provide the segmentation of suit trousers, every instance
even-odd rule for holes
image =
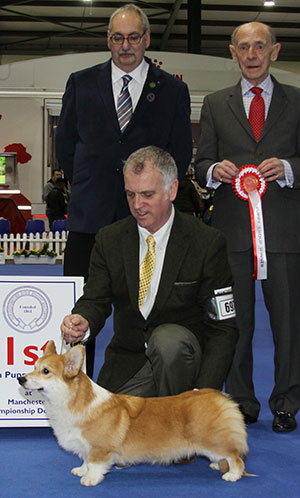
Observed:
[[[267,253],[267,266],[268,278],[261,281],[265,304],[268,311],[273,338],[274,348],[275,385],[269,399],[269,405],[272,412],[279,410],[288,411],[295,414],[300,407],[300,279],[300,254]],[[257,417],[260,410],[260,404],[255,395],[253,380],[253,361],[252,342],[255,325],[255,281],[252,276],[254,266],[253,249],[243,252],[229,252],[229,260],[233,274],[234,284],[233,288],[239,332],[239,339],[237,344],[234,359],[226,383],[226,390],[242,407],[247,414]]]
[[[74,232],[70,231],[68,237],[65,250],[64,261],[64,276],[83,276],[85,282],[87,281],[89,264],[91,252],[94,245],[95,238],[95,234]],[[95,340],[91,340],[86,346],[86,367],[87,375],[92,379],[93,374],[95,351]]]
[[[163,324],[154,329],[149,341],[145,352],[147,360],[144,366],[128,381],[116,391],[119,394],[128,394],[136,396],[149,397],[158,397],[171,395],[175,395],[194,388],[195,382],[200,372],[201,354],[200,344],[193,333],[184,327],[176,324]]]

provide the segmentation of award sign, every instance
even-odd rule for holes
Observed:
[[[60,325],[64,316],[70,313],[75,303],[82,293],[83,287],[83,277],[0,276],[0,331],[0,427],[35,427],[50,426],[44,406],[44,400],[38,391],[32,391],[21,388],[18,382],[18,378],[33,370],[36,361],[42,354],[50,338],[56,342],[57,353],[64,352],[69,346],[62,340]]]
[[[240,168],[239,175],[233,179],[232,184],[236,195],[241,199],[248,202],[249,206],[250,214],[252,235],[254,255],[254,272],[253,277],[258,280],[262,280],[267,279],[267,264],[265,242],[263,216],[261,198],[267,190],[267,184],[255,165],[245,165]]]

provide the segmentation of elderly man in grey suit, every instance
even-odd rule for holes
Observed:
[[[189,389],[207,387],[221,389],[231,364],[237,337],[231,284],[232,279],[227,256],[225,237],[222,233],[201,223],[198,219],[176,210],[172,203],[176,196],[178,184],[176,163],[169,153],[152,145],[138,150],[129,156],[124,167],[125,190],[132,215],[100,230],[97,235],[91,258],[89,277],[82,296],[77,302],[71,314],[64,318],[61,329],[66,341],[73,343],[96,337],[114,307],[114,335],[106,350],[104,364],[99,374],[98,383],[114,392],[145,396],[157,396],[174,395]],[[143,269],[147,266],[147,285]]]
[[[269,73],[270,62],[276,60],[280,49],[273,32],[267,25],[255,21],[240,26],[233,32],[230,50],[234,61],[239,64],[243,76],[236,86],[216,92],[205,99],[201,115],[201,134],[196,159],[196,173],[199,184],[215,189],[212,225],[222,230],[227,238],[230,262],[234,280],[234,291],[239,337],[234,359],[225,387],[239,404],[247,423],[256,423],[261,406],[255,395],[252,375],[253,371],[252,342],[254,327],[255,282],[253,275],[256,247],[251,228],[258,228],[251,222],[249,205],[236,195],[231,184],[241,177],[241,166],[252,165],[257,167],[256,181],[261,184],[266,183],[267,189],[261,199],[263,216],[267,272],[261,280],[265,303],[269,313],[275,350],[275,386],[268,402],[273,414],[273,431],[288,432],[297,428],[295,417],[300,405],[300,224],[300,89],[280,84]],[[259,132],[250,126],[252,99],[261,100],[263,119]],[[255,98],[254,92],[261,95]]]

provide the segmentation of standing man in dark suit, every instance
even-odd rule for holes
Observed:
[[[67,342],[75,343],[85,339],[88,330],[89,340],[96,337],[114,307],[114,335],[105,352],[105,360],[98,379],[100,385],[114,392],[131,394],[145,397],[173,395],[189,389],[207,387],[221,389],[231,363],[237,338],[231,285],[232,281],[227,256],[225,238],[221,232],[208,227],[192,216],[175,210],[172,202],[176,196],[178,184],[176,163],[169,153],[153,146],[140,149],[129,156],[124,167],[125,190],[132,215],[100,230],[97,235],[91,258],[89,277],[82,297],[77,301],[71,315],[64,317],[61,329]],[[150,258],[153,263],[148,282],[146,286],[143,269]]]
[[[267,272],[261,282],[266,306],[269,312],[275,350],[275,386],[268,402],[274,417],[272,426],[274,431],[285,432],[294,430],[297,426],[295,416],[300,406],[300,228],[300,89],[280,84],[269,73],[270,64],[277,59],[280,48],[273,32],[267,25],[255,21],[240,26],[233,32],[230,50],[234,61],[239,63],[243,77],[236,86],[216,92],[205,99],[201,114],[201,136],[196,158],[196,173],[198,182],[203,186],[209,186],[215,189],[212,225],[222,230],[227,236],[229,256],[234,282],[234,293],[238,326],[240,334],[233,363],[226,384],[226,389],[240,405],[247,423],[256,422],[261,405],[255,395],[252,375],[253,371],[252,342],[255,324],[254,309],[255,302],[254,255],[249,206],[235,195],[231,182],[237,178],[243,165],[254,165],[267,185],[266,193],[261,197],[264,226]],[[260,136],[255,137],[248,120],[256,88],[252,92],[251,87],[259,87],[262,91],[264,124]]]
[[[71,196],[68,209],[68,226],[69,234],[65,252],[64,275],[82,275],[87,279],[90,254],[98,229],[128,215],[129,211],[124,189],[122,170],[123,162],[134,150],[147,145],[156,145],[170,152],[175,158],[179,172],[179,177],[183,178],[192,157],[192,142],[190,118],[190,100],[187,85],[156,67],[144,54],[150,43],[150,30],[148,18],[141,9],[132,4],[127,4],[113,13],[110,20],[107,34],[108,46],[111,51],[112,59],[102,64],[72,74],[68,80],[63,100],[63,105],[56,136],[57,156],[58,162],[71,184]],[[129,90],[129,96],[124,105],[128,105],[128,114],[118,119],[119,97]],[[93,359],[87,351],[87,363],[88,375],[92,374]]]

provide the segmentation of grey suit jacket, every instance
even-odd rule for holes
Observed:
[[[279,84],[274,77],[274,90],[268,116],[259,141],[255,142],[243,105],[240,83],[233,87],[219,91],[206,97],[202,109],[200,123],[200,140],[196,157],[196,178],[201,186],[206,186],[206,174],[209,167],[216,162],[228,159],[240,167],[246,164],[259,165],[264,159],[274,157],[288,160],[291,164],[294,176],[294,188],[280,187],[276,181],[268,183],[267,191],[262,199],[266,244],[266,251],[298,253],[300,249],[300,105],[300,90],[294,87]],[[223,231],[227,237],[229,251],[243,251],[249,249],[252,244],[251,229],[248,202],[240,200],[234,193],[230,185],[224,183],[215,191],[212,224]]]
[[[214,290],[226,287],[233,283],[227,259],[225,238],[220,232],[206,226],[194,217],[176,211],[175,217],[168,244],[158,291],[154,305],[149,317],[145,320],[138,308],[139,260],[139,237],[135,219],[131,216],[102,229],[98,232],[90,263],[89,278],[84,290],[84,294],[76,304],[72,312],[81,314],[88,320],[91,332],[91,338],[95,337],[103,326],[106,318],[114,306],[114,336],[105,353],[105,361],[98,379],[99,384],[113,391],[123,384],[137,372],[146,361],[145,346],[154,328],[163,323],[174,323],[183,325],[195,334],[203,350],[203,356],[197,387],[212,387],[221,389],[231,363],[237,337],[237,332],[234,319],[218,321],[211,319],[207,312],[209,301],[214,294]]]

